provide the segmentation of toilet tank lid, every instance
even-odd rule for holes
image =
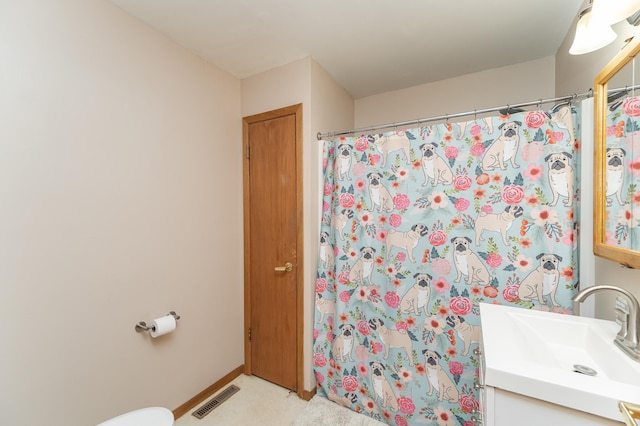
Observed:
[[[98,424],[97,426],[172,426],[174,419],[173,415],[171,411],[162,407],[148,407],[123,414]]]

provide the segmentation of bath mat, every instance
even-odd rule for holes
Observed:
[[[359,414],[351,410],[341,406],[322,397],[316,395],[311,399],[307,405],[297,416],[293,421],[292,426],[334,426],[338,425],[353,426],[379,426],[384,424],[367,416]]]

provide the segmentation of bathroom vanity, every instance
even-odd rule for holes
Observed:
[[[604,418],[549,402],[491,386],[485,385],[482,390],[483,412],[477,425],[508,426],[518,425],[522,426],[557,425],[603,426],[620,426],[623,422]]]
[[[613,342],[619,327],[615,322],[490,304],[480,304],[483,341],[480,351],[481,357],[480,383],[481,409],[477,423],[484,426],[531,425],[621,425],[624,421],[617,404],[621,401],[640,403],[640,364],[623,353]]]

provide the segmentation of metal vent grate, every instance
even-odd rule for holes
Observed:
[[[231,385],[225,389],[206,403],[201,407],[197,410],[192,413],[192,415],[199,419],[201,419],[211,412],[212,410],[216,408],[221,404],[228,399],[234,394],[240,390],[240,388],[234,385]]]

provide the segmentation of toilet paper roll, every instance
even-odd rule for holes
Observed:
[[[153,320],[151,324],[152,328],[150,332],[151,337],[154,338],[167,334],[175,330],[176,326],[176,322],[175,317],[171,315],[169,315],[159,318]]]

